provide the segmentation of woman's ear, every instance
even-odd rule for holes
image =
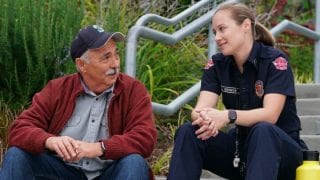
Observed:
[[[243,21],[242,25],[245,30],[249,31],[250,30],[252,25],[252,21],[248,18],[247,18]]]

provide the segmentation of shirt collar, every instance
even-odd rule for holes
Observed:
[[[246,62],[244,63],[247,63],[248,62],[253,64],[256,69],[258,69],[258,60],[261,46],[258,42],[254,41],[252,48]],[[227,56],[228,59],[230,59],[236,69],[236,65],[234,61],[234,57],[232,56]]]
[[[85,93],[95,97],[95,96],[99,96],[97,94],[90,90],[87,86],[83,81],[81,77],[80,80],[82,87],[83,85],[84,91]],[[114,88],[114,84],[109,88],[108,88],[100,94],[100,95],[108,93],[113,92]]]
[[[258,42],[254,41],[252,49],[247,60],[249,62],[253,64],[255,68],[258,68],[258,59],[260,48],[260,44]]]

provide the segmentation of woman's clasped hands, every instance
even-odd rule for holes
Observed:
[[[228,111],[226,110],[219,110],[212,108],[202,108],[200,109],[195,109],[194,111],[198,114],[198,118],[192,122],[192,125],[198,125],[199,129],[195,132],[198,138],[202,140],[205,140],[211,137],[214,137],[218,135],[220,129],[224,127],[228,124],[229,121],[228,116]]]

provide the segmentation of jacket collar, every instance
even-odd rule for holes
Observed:
[[[120,73],[114,85],[113,93],[117,96],[117,95],[121,94],[121,93],[125,87],[125,84],[123,80],[124,76],[124,74]]]
[[[76,89],[75,95],[76,93],[76,97],[77,96],[81,95],[84,91],[84,89],[81,83],[81,74],[78,72],[77,71],[75,78],[78,80],[74,81],[74,86],[78,88],[74,88]]]

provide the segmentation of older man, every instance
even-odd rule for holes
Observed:
[[[52,80],[38,93],[34,96],[31,107],[21,113],[13,123],[9,132],[9,148],[5,156],[2,168],[0,172],[0,179],[10,180],[31,179],[124,179],[149,179],[149,171],[148,166],[144,158],[151,154],[156,143],[156,131],[153,118],[150,96],[141,82],[119,72],[120,66],[120,60],[116,43],[125,39],[121,33],[107,33],[100,27],[95,25],[86,27],[80,31],[72,43],[71,48],[71,56],[76,66],[78,73]]]

